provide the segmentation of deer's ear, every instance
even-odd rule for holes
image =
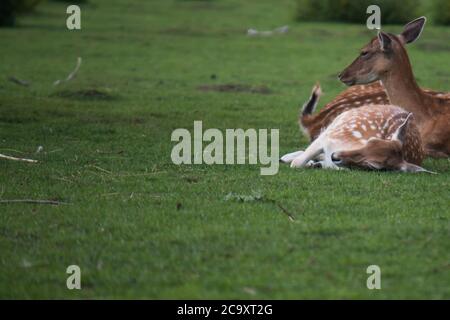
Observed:
[[[404,43],[408,44],[413,42],[419,38],[423,30],[426,23],[426,17],[422,16],[422,17],[416,19],[410,22],[404,26],[404,30],[403,31],[400,35],[400,37]]]
[[[378,37],[381,47],[382,51],[386,51],[390,50],[392,42],[392,40],[389,35],[381,31],[378,32]]]
[[[400,171],[404,172],[417,173],[422,172],[432,174],[436,174],[438,173],[427,170],[422,167],[408,162],[404,162],[401,167]]]
[[[402,124],[401,124],[393,135],[392,138],[392,140],[398,140],[399,142],[403,144],[406,136],[407,132],[408,123],[413,119],[413,114],[411,113],[409,113],[407,117]]]

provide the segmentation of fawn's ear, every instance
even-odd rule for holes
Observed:
[[[423,30],[426,23],[426,17],[422,16],[422,17],[416,19],[410,22],[404,26],[404,30],[403,31],[400,35],[400,39],[406,44],[411,43],[418,39],[420,36]]]
[[[386,51],[390,50],[392,42],[392,40],[388,34],[383,32],[384,31],[379,31],[378,33],[378,37],[381,47],[382,51]]]
[[[408,123],[413,119],[413,114],[411,113],[409,113],[407,117],[402,124],[401,124],[393,135],[391,140],[397,140],[401,143],[403,144],[406,136],[407,132]]]
[[[417,173],[422,172],[432,174],[436,174],[438,173],[427,170],[422,167],[408,162],[404,162],[401,166],[400,171],[404,172]]]

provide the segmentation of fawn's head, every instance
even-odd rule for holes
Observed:
[[[342,167],[355,167],[365,169],[386,170],[408,172],[430,172],[425,169],[417,165],[407,162],[404,158],[403,148],[408,132],[408,125],[412,118],[412,113],[410,113],[406,119],[398,128],[390,140],[386,139],[370,138],[362,148],[354,150],[336,152],[332,154],[332,160],[335,165]]]
[[[364,84],[370,83],[378,80],[391,69],[393,65],[405,65],[410,67],[409,60],[404,45],[413,42],[418,39],[425,25],[426,21],[426,17],[421,17],[406,24],[402,33],[398,35],[390,34],[380,31],[377,37],[373,38],[365,47],[361,49],[360,55],[339,75],[339,79],[347,85]]]

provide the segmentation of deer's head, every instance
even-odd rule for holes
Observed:
[[[366,46],[362,48],[358,57],[339,75],[339,79],[347,85],[364,84],[379,80],[391,69],[393,65],[410,65],[409,60],[404,45],[413,42],[418,39],[425,25],[426,21],[426,17],[421,17],[406,24],[402,33],[398,35],[390,34],[380,31],[377,37],[373,38]]]
[[[403,149],[408,131],[409,122],[412,120],[412,113],[410,113],[404,122],[399,127],[390,140],[386,139],[370,138],[363,147],[355,150],[336,152],[332,154],[332,160],[337,166],[344,167],[355,167],[365,169],[386,170],[408,172],[431,172],[417,165],[407,162],[404,158]]]

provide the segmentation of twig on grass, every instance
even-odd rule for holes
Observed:
[[[18,150],[10,148],[0,148],[0,150],[7,151],[11,151],[17,153],[25,154],[25,152]]]
[[[76,75],[80,67],[82,62],[82,58],[80,57],[78,57],[76,66],[74,70],[64,79],[60,80],[56,80],[53,84],[55,86],[56,86],[64,82],[66,82],[70,81],[75,78]]]
[[[111,193],[107,193],[101,194],[98,196],[102,197],[119,196],[124,195],[128,197],[134,197],[139,195],[140,196],[147,196],[152,198],[156,198],[160,199],[161,197],[161,195],[156,194],[152,194],[148,192],[131,192],[131,194],[127,192],[113,192]]]
[[[118,178],[119,177],[138,177],[149,176],[162,173],[165,173],[166,171],[151,172],[137,173],[129,173],[131,174],[125,173],[115,173],[102,168],[94,165],[89,165],[89,167],[91,167],[97,170],[108,174],[112,177]]]
[[[96,165],[90,165],[88,166],[96,169],[100,171],[105,173],[112,174],[112,172],[102,168]]]
[[[36,160],[23,158],[19,158],[5,155],[4,154],[0,154],[0,158],[7,159],[7,160],[20,161],[31,163],[37,163],[38,161]]]
[[[133,173],[129,174],[123,173],[116,174],[115,176],[120,177],[138,177],[149,176],[162,173],[164,173],[167,171],[156,171],[158,172],[153,172],[137,173]]]
[[[280,204],[274,201],[274,202],[282,211],[282,212],[286,214],[290,221],[294,222],[296,220],[292,213],[291,213],[285,208]]]
[[[55,205],[63,205],[68,204],[70,203],[60,201],[52,200],[44,200],[24,199],[11,199],[9,200],[0,200],[0,204],[20,203],[40,204]]]
[[[275,200],[266,198],[266,201],[272,203],[278,207],[289,219],[292,223],[293,222],[296,220],[294,215],[288,211],[288,210]]]
[[[61,151],[64,149],[60,148],[58,149],[56,149],[48,152],[48,153],[52,153]]]
[[[8,78],[8,80],[16,84],[27,87],[31,84],[28,81],[19,79],[13,76],[12,76]]]
[[[271,36],[275,34],[282,34],[288,32],[289,28],[288,26],[284,26],[271,30],[261,31],[251,28],[247,30],[247,35],[250,36]]]
[[[232,193],[230,193],[225,196],[225,200],[227,201],[231,200],[235,200],[239,202],[244,202],[259,201],[265,203],[269,203],[273,204],[279,208],[289,219],[292,223],[296,220],[294,215],[283,206],[277,201],[273,199],[268,198],[258,192],[256,193],[251,194],[253,195],[243,195]]]
[[[59,180],[64,182],[73,183],[75,182],[73,181],[63,177],[50,176],[51,179],[54,179]]]

